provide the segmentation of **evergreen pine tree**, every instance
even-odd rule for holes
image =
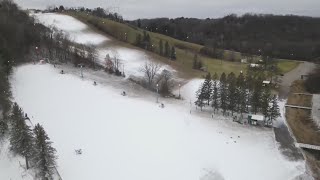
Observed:
[[[197,65],[197,69],[201,69],[203,66],[203,64],[201,60],[199,60]]]
[[[147,33],[144,29],[143,34],[143,42],[146,42],[147,40]]]
[[[243,73],[240,73],[237,79],[237,109],[237,113],[238,111],[241,115],[246,111],[247,103],[247,91],[246,87],[245,80]]]
[[[269,111],[270,113],[268,124],[271,125],[273,121],[275,121],[278,116],[279,118],[280,114],[278,102],[278,100],[275,94],[271,99],[272,106],[271,106]]]
[[[168,57],[170,56],[170,47],[168,42],[166,42],[165,45],[165,56]]]
[[[145,43],[145,46],[147,50],[152,51],[152,45],[150,36],[147,32]]]
[[[206,104],[205,101],[205,88],[204,84],[201,84],[197,92],[196,93],[197,101],[196,99],[195,105],[201,108],[201,112],[202,110],[202,109],[205,105]]]
[[[210,105],[211,97],[213,89],[213,85],[211,77],[211,75],[209,72],[206,76],[205,80],[203,84],[203,87],[204,99],[207,103],[207,105]]]
[[[29,159],[32,155],[34,152],[33,140],[34,142],[32,131],[28,125],[26,124],[23,111],[19,107],[15,102],[13,109],[13,113],[11,117],[13,122],[12,123],[12,127],[10,141],[10,146],[11,144],[10,150],[16,154],[18,154],[24,156],[26,161],[26,166],[28,170],[29,167]]]
[[[140,33],[136,35],[136,38],[135,45],[141,47],[142,37]]]
[[[249,69],[246,74],[245,81],[246,87],[249,91],[253,91],[254,87],[254,83],[255,85],[254,80],[254,79],[252,75],[252,73]]]
[[[227,90],[227,96],[228,110],[230,110],[232,114],[232,117],[235,110],[236,111],[237,104],[236,106],[237,99],[236,82],[236,78],[234,73],[232,72],[228,75],[227,80],[228,87]]]
[[[159,43],[159,52],[160,56],[163,56],[164,55],[163,48],[163,43],[162,38]]]
[[[34,129],[33,131],[35,135],[35,150],[33,162],[35,163],[35,167],[37,168],[38,172],[37,174],[39,178],[43,179],[44,180],[52,179],[52,176],[54,172],[54,168],[56,164],[55,159],[56,161],[56,151],[51,145],[52,143],[49,138],[42,126],[39,124],[37,124]]]
[[[261,106],[262,87],[263,83],[262,85],[262,81],[259,77],[256,81],[255,79],[254,86],[254,87],[251,98],[252,113],[257,114],[255,113],[259,112],[259,110]]]
[[[198,54],[195,54],[193,60],[193,69],[199,69],[197,68],[198,66]]]
[[[141,19],[138,19],[137,24],[138,27],[141,28]]]
[[[4,121],[6,120],[0,119],[0,141],[1,139],[4,135],[5,135],[8,130],[8,126],[6,122]]]
[[[225,115],[227,108],[227,88],[226,75],[227,74],[223,73],[222,74],[220,77],[220,84],[219,88],[220,96],[220,106],[222,110],[223,114],[224,115]]]
[[[171,60],[176,60],[176,52],[174,46],[172,46],[171,53],[171,58],[170,56]]]
[[[269,111],[270,109],[269,104],[271,100],[271,91],[269,87],[267,86],[263,88],[263,91],[261,99],[261,111],[265,118],[268,119],[269,117]]]
[[[249,112],[249,106],[252,105],[252,97],[254,89],[254,84],[255,86],[254,79],[251,74],[249,70],[248,70],[246,74],[245,80],[246,96],[247,96],[246,99],[246,111]]]
[[[219,108],[219,99],[218,84],[218,77],[217,73],[215,73],[212,78],[213,80],[213,85],[212,100],[212,106],[214,110],[214,114]]]

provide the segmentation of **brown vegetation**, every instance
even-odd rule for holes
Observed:
[[[286,108],[286,119],[288,124],[298,143],[301,143],[315,145],[320,145],[320,133],[318,128],[316,124],[312,121],[311,116],[311,111],[302,109],[290,108]],[[311,107],[312,103],[312,96],[306,95],[297,95],[292,93],[305,93],[306,91],[304,87],[304,81],[295,81],[291,87],[291,93],[288,98],[288,104],[292,104],[297,105]],[[320,162],[320,151],[307,150],[303,149],[303,152],[310,168],[313,173],[315,179],[319,178]]]

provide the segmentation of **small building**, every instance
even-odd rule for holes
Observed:
[[[264,125],[265,121],[265,119],[263,115],[250,115],[249,113],[248,118],[248,123],[252,125],[260,125],[258,124],[262,125],[260,124]]]
[[[247,63],[247,59],[241,59],[241,63]]]
[[[263,86],[267,86],[271,84],[271,82],[266,80],[264,81],[263,82]]]
[[[255,64],[254,63],[250,64],[251,69],[252,68],[257,68],[261,66],[259,64]]]
[[[201,67],[200,70],[204,72],[207,72],[207,68],[205,67]]]

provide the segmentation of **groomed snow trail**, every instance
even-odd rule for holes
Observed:
[[[41,23],[48,27],[53,26],[65,33],[70,35],[70,40],[83,44],[88,45],[95,45],[97,48],[97,62],[104,66],[105,64],[105,58],[108,53],[112,59],[115,55],[120,61],[120,71],[124,70],[127,77],[130,77],[131,75],[140,77],[144,75],[141,69],[145,62],[150,62],[153,58],[143,51],[137,49],[133,49],[125,47],[117,46],[112,46],[108,45],[111,40],[107,37],[103,35],[97,33],[93,31],[90,27],[78,20],[70,16],[61,14],[49,13],[38,13],[33,15],[39,20],[40,24]],[[162,69],[161,67],[160,72],[164,69],[168,70],[174,73],[176,71],[171,67],[162,63]]]
[[[168,104],[163,110],[154,102],[143,97],[144,91],[139,94],[140,98],[124,97],[120,95],[121,90],[114,88],[112,84],[93,86],[92,81],[84,80],[70,74],[60,75],[59,70],[47,65],[24,65],[15,69],[11,80],[14,100],[18,102],[34,123],[42,123],[59,154],[58,168],[63,179],[74,180],[103,179],[122,180],[126,179],[139,180],[197,180],[215,171],[215,176],[230,180],[279,180],[290,179],[304,172],[304,162],[291,162],[285,159],[278,150],[274,138],[273,132],[269,129],[253,128],[223,121],[222,118],[216,117],[212,119],[199,116],[195,113],[190,114],[188,103],[179,105],[174,103]],[[80,148],[84,151],[82,155],[76,155],[74,151]]]
[[[48,13],[40,13],[38,14],[34,14],[34,15],[39,21],[40,22],[46,26],[50,27],[53,26],[64,33],[69,35],[70,40],[80,44],[86,44],[99,45],[106,41],[110,40],[110,39],[102,35],[95,32],[89,31],[89,27],[85,24],[70,16],[60,14]]]

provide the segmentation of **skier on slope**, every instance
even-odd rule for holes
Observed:
[[[95,80],[93,84],[95,87],[97,84]]]
[[[121,94],[124,96],[126,96],[126,92],[124,90]]]

